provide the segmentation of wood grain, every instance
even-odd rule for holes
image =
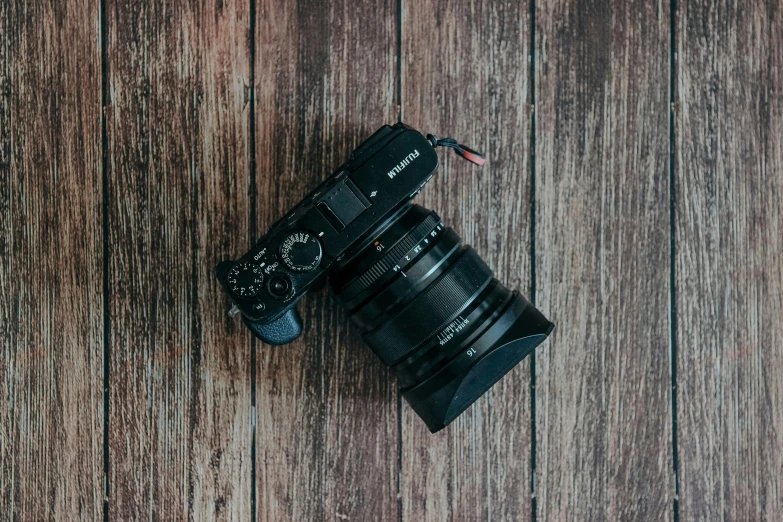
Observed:
[[[299,305],[306,331],[300,339],[286,347],[271,347],[258,343],[257,396],[257,464],[258,520],[274,522],[289,520],[398,520],[398,429],[396,385],[389,371],[380,364],[332,298],[323,293],[309,296]],[[396,1],[291,2],[260,0],[257,6],[256,49],[257,200],[258,234],[264,231],[345,160],[352,149],[384,123],[397,121],[395,102]]]
[[[109,102],[108,117],[108,179],[111,339],[109,427],[110,475],[109,517],[113,519],[247,519],[251,510],[251,420],[250,341],[225,314],[228,303],[214,280],[214,265],[247,246],[250,218],[247,194],[250,187],[249,98],[250,73],[249,4],[229,1],[148,3],[107,1]]]
[[[618,2],[606,3],[560,1],[537,3],[536,14],[536,239],[537,305],[559,325],[537,360],[537,457],[536,480],[539,520],[672,520],[673,489],[669,357],[669,181],[668,177],[669,15],[668,3]]]
[[[562,0],[516,4],[512,2],[208,0],[163,2],[0,0],[0,520],[86,520],[117,519],[308,521],[313,520],[675,520],[783,520],[783,261],[783,12],[773,0],[677,2],[673,29],[669,2]],[[523,362],[447,429],[433,436],[397,393],[397,384],[325,291],[306,298],[301,307],[307,330],[301,340],[280,349],[255,343],[240,322],[225,316],[229,303],[212,273],[218,260],[235,258],[378,127],[399,117],[426,132],[453,136],[488,154],[488,164],[480,169],[443,150],[441,170],[419,198],[476,249],[508,286],[536,296],[537,305],[559,326],[537,353],[535,410],[531,410],[531,361]],[[676,369],[676,426],[673,431],[670,367]],[[104,363],[108,364],[109,410],[104,412]],[[674,74],[675,103],[670,107],[670,74]],[[671,71],[671,36],[678,57]],[[536,52],[530,78],[531,38]]]
[[[98,1],[87,1],[66,4],[39,1],[2,3],[0,7],[0,277],[0,483],[0,520],[100,519],[103,504],[102,317],[101,164],[101,91]]]
[[[530,146],[529,67],[530,21],[527,3],[506,2],[462,2],[455,4],[432,1],[402,3],[402,117],[408,124],[441,137],[451,136],[488,155],[488,162],[482,169],[441,148],[441,168],[419,198],[420,203],[432,209],[487,261],[501,283],[530,295]],[[401,488],[403,520],[527,520],[531,519],[530,476],[531,439],[530,386],[530,362],[526,359],[445,430],[432,436],[407,403],[402,406],[402,465]]]
[[[12,286],[13,282],[6,274],[10,274],[10,238],[12,218],[10,212],[11,122],[11,88],[10,25],[10,4],[3,1],[0,5],[0,261],[2,265],[0,272],[0,328],[0,415],[0,496],[1,516],[10,518],[13,511],[13,484],[11,470],[14,466],[11,440],[14,436],[14,417],[11,402],[14,386],[10,371],[10,363],[16,350],[12,341],[12,332],[11,313],[15,290]]]
[[[783,383],[780,372],[783,367],[783,206],[783,54],[783,15],[777,3],[756,1],[739,6],[726,1],[711,5],[687,2],[677,10],[676,39],[678,45],[676,123],[676,264],[678,387],[679,494],[682,520],[783,520]]]

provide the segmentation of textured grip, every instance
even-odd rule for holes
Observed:
[[[492,280],[492,272],[478,255],[470,247],[466,247],[463,255],[435,282],[427,288],[390,320],[377,329],[365,335],[364,339],[386,365],[393,365],[412,352],[415,348],[447,326]]]
[[[283,345],[291,342],[300,336],[303,330],[302,320],[295,308],[292,308],[281,317],[275,321],[267,324],[262,324],[250,321],[243,316],[243,320],[256,337],[267,344],[274,345]]]

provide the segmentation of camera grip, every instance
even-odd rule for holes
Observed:
[[[244,315],[243,320],[247,326],[259,340],[267,344],[272,345],[282,345],[290,343],[300,336],[303,330],[302,320],[296,309],[292,308],[277,320],[270,323],[265,324],[249,321]]]

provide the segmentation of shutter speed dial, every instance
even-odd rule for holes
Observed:
[[[293,271],[300,272],[304,272],[312,270],[318,267],[322,258],[322,248],[318,239],[311,233],[304,231],[295,231],[285,237],[280,246],[280,256],[286,267]]]
[[[227,278],[229,289],[236,295],[245,298],[253,297],[262,289],[263,277],[263,272],[260,266],[247,262],[236,264],[228,273]]]

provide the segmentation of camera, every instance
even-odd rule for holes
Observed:
[[[215,273],[246,325],[259,340],[271,345],[283,345],[299,337],[304,325],[294,306],[308,292],[322,288],[328,282],[336,298],[362,332],[363,339],[384,363],[393,369],[401,387],[401,393],[433,433],[447,426],[546,338],[555,326],[522,295],[503,286],[480,256],[433,212],[411,202],[440,165],[436,146],[450,147],[464,158],[483,165],[483,156],[452,139],[425,135],[404,124],[385,125],[359,146],[339,169],[269,229],[248,252],[235,261],[220,262]]]

